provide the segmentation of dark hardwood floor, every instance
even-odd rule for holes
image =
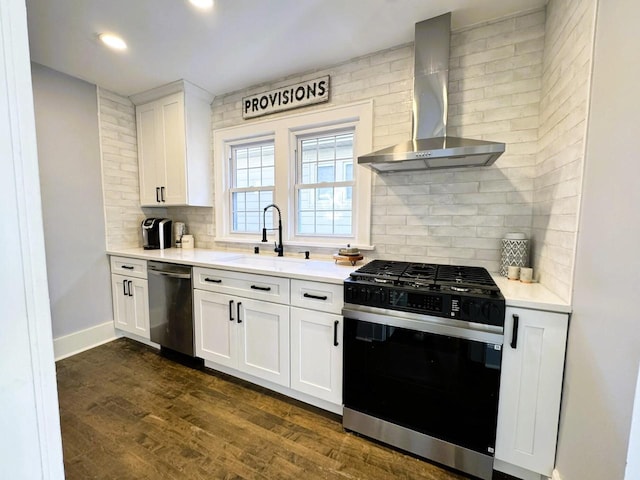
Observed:
[[[218,373],[188,368],[164,358],[154,350],[131,340],[123,338],[56,363],[66,479],[298,479],[402,479],[467,480],[465,476],[451,472],[344,431],[339,417]]]

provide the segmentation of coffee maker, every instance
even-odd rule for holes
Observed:
[[[162,218],[146,218],[141,224],[143,244],[144,250],[171,248],[171,240],[172,222],[170,219]]]

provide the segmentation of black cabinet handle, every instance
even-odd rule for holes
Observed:
[[[328,297],[326,295],[322,296],[315,295],[307,293],[305,293],[304,292],[303,297],[308,298],[320,300],[327,300]]]
[[[240,314],[240,308],[242,304],[242,302],[238,302],[237,307],[237,321],[238,323],[242,323],[241,317]]]
[[[519,320],[519,315],[515,314],[513,314],[513,322],[512,339],[510,344],[511,348],[516,349],[517,347],[518,332]]]
[[[130,270],[134,270],[134,266],[126,265],[122,265],[121,268],[124,269]]]
[[[271,291],[271,287],[262,287],[254,285],[251,285],[251,289],[263,291]]]
[[[230,300],[229,303],[229,318],[232,323],[235,319],[233,317],[233,305],[234,301],[232,300]]]
[[[160,188],[158,187],[156,187],[156,199],[157,203],[160,203]]]
[[[337,320],[335,321],[334,322],[334,346],[339,346],[338,339],[338,329],[339,321]]]
[[[127,296],[129,295],[127,289],[127,280],[123,280],[123,293],[126,297]]]
[[[161,193],[161,201],[164,202],[165,202],[165,187],[163,186],[164,187],[160,187]]]
[[[132,281],[128,281],[128,284],[129,296],[133,297],[132,285]]]
[[[222,280],[220,279],[213,279],[208,277],[204,279],[205,282],[214,283],[222,283]]]

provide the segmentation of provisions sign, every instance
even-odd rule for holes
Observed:
[[[248,119],[287,110],[329,101],[329,75],[303,82],[251,96],[242,98],[243,119]]]

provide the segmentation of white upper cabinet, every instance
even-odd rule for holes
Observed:
[[[136,107],[136,116],[141,206],[213,206],[213,191],[210,155],[210,139],[211,133],[210,114],[210,104],[213,98],[209,93],[185,81],[180,81],[130,97]]]

